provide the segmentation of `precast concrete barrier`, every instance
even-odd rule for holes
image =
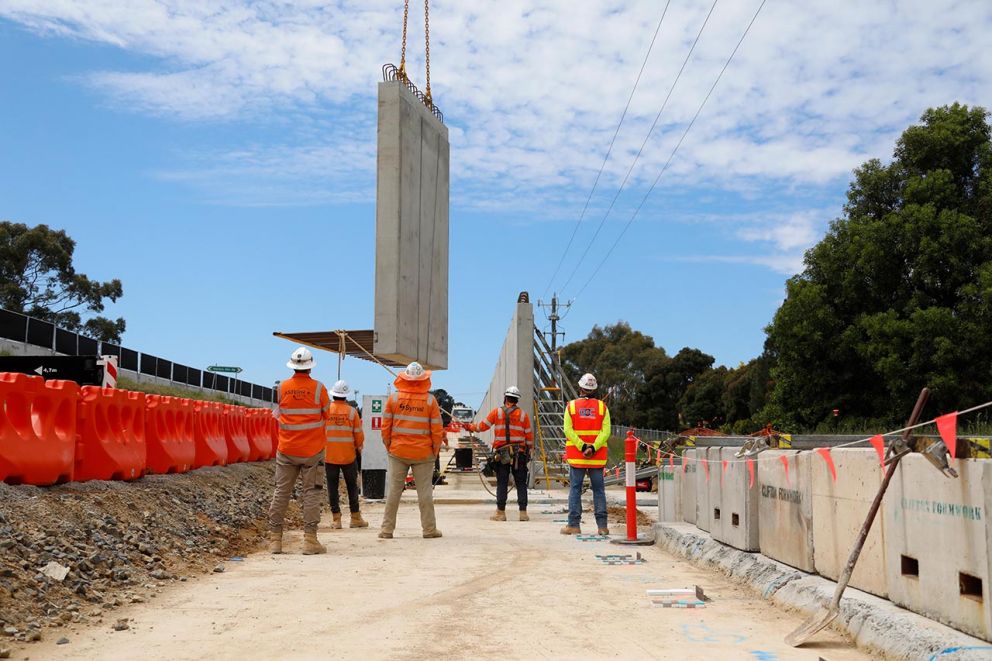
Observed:
[[[831,453],[836,468],[837,478],[834,482],[827,468],[812,470],[812,509],[814,563],[818,574],[837,581],[882,480],[883,474],[877,453],[872,449],[833,449]],[[884,516],[879,516],[873,525],[850,581],[852,587],[883,597],[888,597],[885,545],[886,531]]]
[[[684,464],[680,487],[682,506],[682,519],[687,523],[696,524],[697,510],[697,478],[701,479],[698,458],[698,449],[686,449],[683,454],[682,460]]]
[[[713,476],[713,465],[708,461],[712,448],[697,448],[696,453],[697,460],[696,487],[696,523],[697,528],[709,533],[712,529],[713,512],[711,506],[711,484]]]
[[[815,572],[812,501],[812,470],[815,464],[818,469],[826,470],[821,459],[813,453],[787,450],[768,450],[758,454],[757,467],[757,482],[754,489],[758,494],[759,544],[761,553],[780,562],[807,572]]]
[[[992,499],[992,461],[968,459],[949,462],[959,475],[957,479],[944,477],[922,455],[912,454],[903,458],[891,483],[883,505],[885,528],[885,548],[888,596],[894,603],[972,635],[992,641],[992,598],[989,585],[992,570],[989,550],[992,533],[988,520]]]
[[[718,484],[719,500],[715,500],[711,490],[711,508],[719,510],[719,520],[714,517],[711,535],[716,540],[738,549],[751,552],[759,550],[759,492],[755,467],[754,485],[752,483],[751,474],[744,459],[734,457],[739,448],[710,448],[711,456],[719,457],[711,463],[711,484]]]
[[[682,470],[681,461],[676,460],[674,464],[663,463],[658,469],[658,522],[681,522],[683,518],[682,481]]]

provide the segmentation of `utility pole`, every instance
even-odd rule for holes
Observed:
[[[560,308],[568,309],[572,305],[573,301],[569,301],[565,303],[560,303],[556,293],[554,293],[549,304],[539,301],[538,305],[543,308],[549,308],[550,312],[547,317],[550,322],[551,328],[550,333],[545,333],[546,336],[550,336],[551,359],[555,369],[554,379],[557,380],[558,374],[560,370],[560,366],[558,362],[558,337],[564,338],[565,333],[558,330],[558,323],[562,318],[559,314]]]

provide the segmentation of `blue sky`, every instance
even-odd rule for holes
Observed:
[[[195,366],[217,363],[242,365],[248,379],[265,384],[282,377],[291,344],[271,337],[271,331],[372,327],[376,83],[383,63],[398,60],[400,1],[326,2],[3,0],[0,14],[0,218],[64,228],[77,240],[77,267],[94,278],[121,278],[126,294],[109,312],[128,319],[124,345]],[[731,367],[758,354],[787,279],[841,208],[851,169],[869,157],[889,158],[895,136],[929,106],[959,101],[992,106],[991,8],[975,2],[864,3],[770,1],[657,188],[597,277],[581,293],[563,324],[570,340],[583,337],[593,325],[627,320],[670,352],[697,346]],[[653,181],[761,0],[720,0],[624,192],[585,261],[575,266],[646,134],[711,3],[673,0],[616,146],[557,282],[548,283],[586,200],[664,5],[661,1],[568,2],[564,0],[469,2],[432,2],[432,84],[449,126],[452,153],[449,368],[434,381],[473,405],[484,393],[518,292],[527,289],[535,301],[576,273],[563,295],[574,298]],[[380,368],[349,359],[344,374],[362,392],[382,391],[389,377]],[[317,376],[333,381],[335,358],[321,355]],[[415,80],[423,83],[423,63],[418,55],[411,62]],[[411,53],[419,53],[421,32],[411,28]]]

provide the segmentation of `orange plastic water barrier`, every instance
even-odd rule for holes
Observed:
[[[100,480],[132,480],[140,478],[146,470],[146,448],[144,424],[145,400],[144,393],[92,386],[85,386],[80,389],[77,411],[77,438],[73,481]]]
[[[216,402],[196,401],[194,405],[194,431],[195,449],[194,468],[209,466],[221,466],[227,464],[228,450],[224,434],[223,413],[224,405]]]
[[[224,435],[228,453],[227,458],[227,464],[248,461],[251,452],[247,430],[247,409],[241,406],[231,405],[223,405],[223,423]]]
[[[147,472],[159,474],[188,472],[194,466],[195,452],[193,406],[192,400],[182,398],[150,394],[145,397],[145,433],[147,449]]]
[[[79,386],[71,381],[44,381],[43,377],[0,372],[0,480],[12,484],[48,485],[70,481],[72,477],[76,438],[76,414]]]
[[[255,462],[269,459],[272,454],[272,442],[271,427],[274,422],[270,409],[258,408],[260,409],[248,409],[247,414],[247,428],[250,451],[248,461]]]

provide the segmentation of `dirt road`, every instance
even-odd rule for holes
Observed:
[[[422,540],[412,493],[405,494],[395,540],[376,539],[383,505],[369,503],[364,512],[373,524],[369,529],[333,531],[322,528],[320,535],[330,548],[327,556],[299,556],[300,533],[288,535],[288,555],[257,554],[225,563],[226,571],[166,588],[154,600],[116,612],[112,618],[130,618],[130,630],[114,632],[111,619],[100,626],[66,632],[70,642],[58,647],[54,638],[18,651],[13,658],[116,659],[372,658],[393,659],[556,659],[563,658],[732,659],[868,659],[837,633],[825,632],[812,650],[794,650],[781,641],[802,619],[774,608],[718,574],[700,570],[654,547],[640,547],[646,563],[632,566],[608,566],[596,559],[597,554],[637,552],[604,542],[584,541],[558,534],[561,505],[531,505],[532,521],[518,523],[512,503],[507,523],[489,522],[492,505],[467,502],[483,494],[440,487],[437,495],[450,503],[437,505],[442,539]],[[652,608],[644,590],[651,588],[679,588],[700,584],[713,600],[704,610]]]

